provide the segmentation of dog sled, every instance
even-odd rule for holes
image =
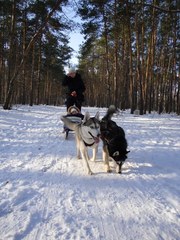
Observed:
[[[84,116],[76,106],[72,106],[68,108],[67,115],[63,116],[71,120],[72,122],[77,123],[81,123],[83,118],[84,118]],[[68,128],[65,124],[63,127],[63,133],[65,133],[65,139],[67,139],[69,134],[69,132],[73,132],[73,130]]]

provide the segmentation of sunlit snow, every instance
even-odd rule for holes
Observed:
[[[7,240],[59,240],[134,240],[138,239],[145,240],[176,240],[180,239],[180,126],[180,117],[173,114],[160,114],[154,113],[136,117],[127,111],[121,112],[113,117],[114,121],[125,130],[130,152],[122,170],[122,174],[116,174],[114,167],[112,173],[106,173],[102,157],[102,143],[100,143],[97,161],[89,163],[95,175],[88,176],[83,161],[76,158],[76,153],[74,133],[70,132],[69,139],[65,140],[62,130],[63,124],[60,119],[61,115],[65,114],[65,107],[43,106],[18,106],[9,111],[0,108],[0,240]],[[93,117],[98,110],[103,118],[107,108],[99,108],[83,107],[82,113],[88,110]]]

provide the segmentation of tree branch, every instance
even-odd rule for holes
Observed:
[[[163,12],[174,13],[180,13],[180,9],[175,10],[167,9],[160,7],[156,5],[145,3],[139,3],[139,1],[136,2],[136,1],[132,2],[128,2],[128,4],[134,4],[138,5],[151,7]]]

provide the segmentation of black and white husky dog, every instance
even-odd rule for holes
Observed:
[[[73,122],[65,116],[62,116],[61,119],[68,128],[74,131],[75,131],[76,142],[77,152],[77,156],[78,158],[82,157],[84,160],[86,164],[88,172],[88,174],[92,175],[93,174],[90,168],[88,161],[89,161],[88,148],[89,147],[93,149],[93,152],[92,161],[95,161],[99,142],[100,140],[100,126],[99,113],[98,111],[94,117],[90,117],[89,113],[87,112],[86,112],[82,121],[83,122],[77,123]]]
[[[116,111],[115,105],[111,105],[108,109],[106,114],[102,119],[100,123],[101,138],[103,142],[103,158],[105,162],[107,168],[107,172],[111,172],[110,168],[109,161],[110,158],[114,160],[118,167],[118,173],[121,173],[121,169],[123,164],[127,158],[127,155],[129,151],[127,151],[127,141],[125,137],[125,133],[124,130],[113,121],[111,119],[113,115]]]

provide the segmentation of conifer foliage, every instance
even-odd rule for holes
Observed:
[[[28,0],[24,1],[18,0],[6,0],[1,1],[0,22],[0,47],[1,51],[0,68],[0,103],[3,103],[4,109],[9,109],[13,103],[28,104],[58,104],[61,100],[60,98],[61,94],[60,81],[59,79],[63,73],[63,65],[70,57],[72,50],[68,45],[68,39],[64,32],[70,25],[63,15],[62,6],[66,4],[67,1],[60,0],[54,1],[50,0],[40,1],[32,1]]]
[[[178,9],[178,1],[158,1],[154,0],[150,1],[132,1],[104,0],[100,1],[96,0],[91,1],[87,0],[79,1],[79,13],[82,17],[83,23],[82,33],[85,34],[85,41],[81,48],[80,66],[85,72],[85,74],[89,80],[88,95],[87,99],[89,104],[100,106],[107,106],[113,103],[118,107],[122,109],[130,108],[132,113],[135,109],[139,109],[141,114],[155,110],[160,113],[164,111],[169,113],[174,112],[180,114],[180,101],[179,97],[180,83],[179,76],[178,35],[180,31],[179,17],[180,15],[180,9]]]
[[[170,0],[161,1],[155,0],[145,1],[141,0],[135,1],[127,0],[123,1],[113,0],[75,0],[71,1],[65,0],[2,0],[0,4],[0,102],[5,109],[10,109],[12,104],[63,104],[64,98],[61,82],[64,72],[64,65],[67,65],[72,54],[73,49],[69,46],[69,38],[67,32],[75,27],[75,23],[64,14],[63,9],[69,6],[79,15],[82,21],[81,31],[85,39],[80,49],[79,56],[79,68],[86,85],[86,104],[90,106],[98,106],[107,107],[111,104],[115,104],[120,109],[130,108],[132,114],[137,108],[143,114],[154,111],[180,114],[180,100],[179,55],[180,11],[177,0]]]

